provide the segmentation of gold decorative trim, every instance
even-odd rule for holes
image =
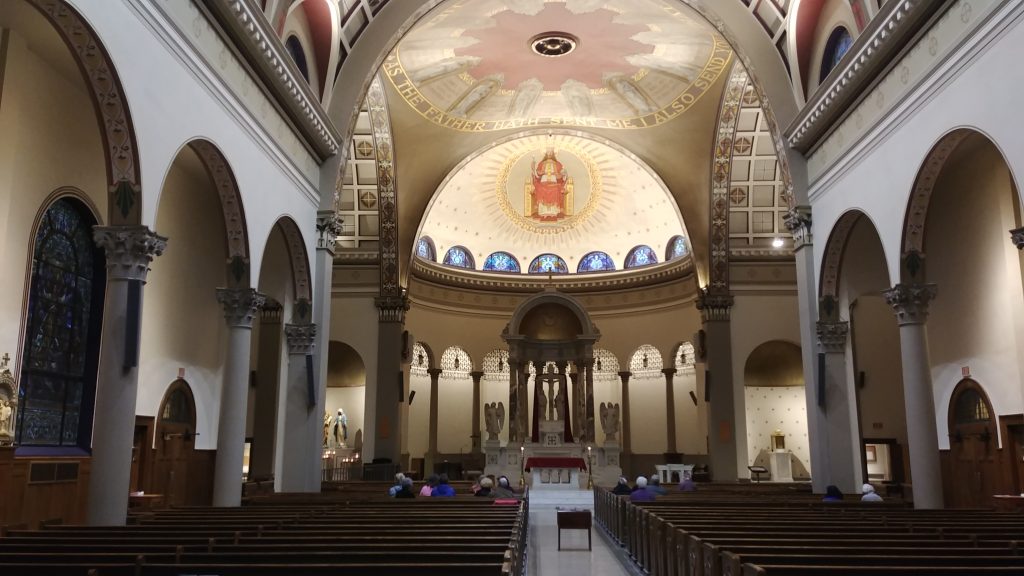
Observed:
[[[519,162],[525,155],[539,151],[536,146],[532,146],[512,156],[505,161],[498,173],[495,188],[499,204],[506,217],[520,228],[533,233],[545,235],[558,234],[573,229],[588,219],[592,215],[596,208],[603,190],[603,179],[600,171],[589,154],[580,147],[570,142],[563,141],[553,148],[568,151],[584,162],[587,169],[591,189],[589,198],[582,210],[568,217],[564,223],[557,225],[542,226],[523,215],[513,208],[508,197],[507,186],[509,174],[513,166]]]

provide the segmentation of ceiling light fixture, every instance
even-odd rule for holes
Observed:
[[[579,45],[579,39],[568,33],[551,31],[539,34],[530,39],[529,44],[532,51],[540,56],[549,57],[557,57],[564,56],[574,51]]]

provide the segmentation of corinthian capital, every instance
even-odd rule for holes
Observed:
[[[849,329],[849,323],[844,321],[819,321],[817,324],[817,336],[822,349],[827,353],[844,353]]]
[[[885,301],[894,309],[899,325],[924,323],[927,319],[929,302],[937,296],[937,288],[935,284],[911,284],[901,283],[884,292]]]
[[[316,335],[316,324],[286,324],[284,328],[288,349],[290,355],[308,355],[313,353]]]
[[[149,265],[155,257],[160,256],[166,248],[167,238],[158,235],[145,226],[93,226],[93,240],[105,253],[108,275],[110,279],[145,281],[149,269]]]
[[[342,219],[335,211],[331,210],[318,212],[316,228],[318,233],[317,242],[317,248],[327,250],[333,252],[336,240],[340,234],[342,229]]]
[[[229,327],[238,327],[247,328],[251,327],[254,318],[258,311],[263,305],[266,299],[264,295],[251,288],[238,289],[218,288],[216,292],[217,299],[224,309],[225,318]]]
[[[728,321],[730,318],[730,310],[734,300],[733,296],[727,292],[712,292],[705,288],[698,293],[696,304],[696,308],[701,311],[703,322],[716,321]]]
[[[375,304],[379,312],[379,321],[384,322],[395,322],[404,323],[405,317],[405,313],[410,309],[410,303],[407,296],[403,295],[399,296],[391,296],[379,297],[375,299]]]
[[[784,223],[786,227],[790,232],[794,240],[794,250],[813,244],[811,207],[802,205],[791,208],[784,217]]]
[[[1020,228],[1013,229],[1009,231],[1012,241],[1015,247],[1019,249],[1024,249],[1024,227]]]

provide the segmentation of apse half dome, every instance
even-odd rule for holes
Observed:
[[[424,261],[436,261],[436,254],[445,254],[442,265],[488,272],[546,274],[607,273],[659,263],[659,254],[665,254],[665,262],[689,256],[687,231],[675,201],[657,174],[631,153],[606,140],[569,132],[548,131],[527,133],[504,139],[471,155],[448,174],[431,199],[420,226],[415,257]]]

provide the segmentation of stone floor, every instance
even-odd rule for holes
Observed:
[[[620,559],[621,555],[618,551],[610,547],[608,542],[596,525],[592,529],[592,550],[587,551],[587,533],[581,530],[562,530],[562,550],[558,551],[558,532],[556,522],[557,505],[534,505],[531,497],[528,543],[528,572],[530,576],[572,576],[579,575],[608,576],[627,576],[635,573],[626,568]],[[570,507],[574,509],[585,508],[592,508],[592,499],[589,505]]]

